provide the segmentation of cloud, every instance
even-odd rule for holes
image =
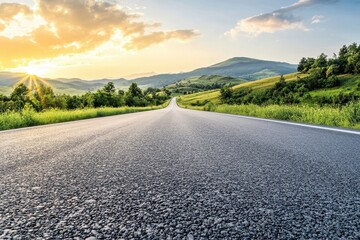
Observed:
[[[127,43],[125,46],[126,49],[131,50],[140,50],[152,45],[171,39],[187,40],[192,38],[198,35],[195,31],[191,30],[176,30],[178,31],[166,32],[155,32],[147,35],[143,35],[133,38],[131,42]]]
[[[299,29],[306,30],[306,29],[301,20],[293,15],[289,13],[275,12],[264,14],[244,19],[238,22],[237,26],[230,30],[229,34],[234,38],[239,32],[243,32],[253,36],[256,36],[262,33],[273,33],[279,31],[291,29]]]
[[[299,1],[289,6],[281,8],[269,13],[266,13],[251,17],[240,20],[235,27],[226,33],[226,35],[231,35],[229,36],[234,37],[242,32],[254,36],[256,36],[262,33],[272,33],[285,30],[294,29],[300,29],[304,31],[308,30],[304,25],[301,18],[294,15],[292,11],[317,4],[331,4],[336,2],[339,0],[299,0]]]
[[[0,4],[0,31],[2,31],[8,26],[12,19],[18,15],[22,14],[24,15],[28,15],[32,14],[32,13],[31,9],[27,6],[22,4],[12,3],[2,3],[4,4]]]
[[[323,22],[323,19],[326,17],[319,15],[314,16],[312,17],[312,21],[311,24],[317,24]]]
[[[196,36],[194,30],[186,30],[162,31],[150,32],[151,29],[157,28],[161,25],[157,23],[149,24],[140,20],[139,15],[126,12],[123,8],[114,2],[94,0],[83,0],[79,1],[69,0],[37,0],[36,8],[32,9],[25,5],[12,3],[6,3],[0,4],[0,32],[8,26],[9,22],[13,21],[15,16],[21,14],[38,16],[43,20],[44,24],[35,28],[25,36],[16,36],[11,38],[8,36],[0,35],[0,67],[15,67],[22,64],[26,64],[32,60],[55,57],[68,54],[77,54],[86,52],[95,49],[105,43],[110,41],[117,33],[121,32],[122,36],[128,41],[124,47],[127,49],[142,49],[172,39],[188,40]]]

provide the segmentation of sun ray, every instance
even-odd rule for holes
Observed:
[[[29,76],[30,75],[25,75],[24,77],[19,80],[16,84],[16,86],[20,85],[20,84],[24,83],[28,80]]]
[[[53,87],[49,82],[40,77],[37,77],[37,80],[41,83],[49,87]]]
[[[37,90],[36,91],[39,95],[41,99],[42,97],[42,92],[40,88],[40,85],[36,79],[35,78],[34,84],[35,82],[35,89],[33,90]]]
[[[28,88],[31,90],[33,90],[33,77],[31,74]]]
[[[45,84],[39,84],[39,82],[40,78],[38,76],[34,76],[35,89],[41,100],[43,99],[43,93],[41,89],[41,86]]]

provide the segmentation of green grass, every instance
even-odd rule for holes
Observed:
[[[188,95],[183,95],[185,96],[181,97],[182,100],[182,104],[186,105],[190,105],[195,102],[199,101],[200,102],[209,101],[215,104],[219,104],[221,103],[219,98],[220,94],[220,90],[209,90],[211,91],[206,91]],[[275,76],[277,77],[272,77],[259,80],[240,84],[233,87],[234,91],[235,91],[246,88],[251,88],[255,90],[259,90],[268,88],[272,87],[275,83],[279,81],[280,76]],[[303,77],[307,75],[303,74],[293,73],[294,74],[290,74],[284,75],[286,81],[293,81],[297,80],[298,77]]]
[[[360,103],[353,103],[346,106],[340,107],[325,106],[321,107],[314,104],[290,105],[271,105],[267,106],[249,105],[231,105],[221,104],[219,97],[221,93],[217,90],[213,90],[199,93],[181,96],[178,102],[181,107],[225,113],[234,114],[290,121],[308,123],[349,128],[360,129]],[[329,96],[337,95],[341,92],[345,93],[354,92],[360,92],[359,86],[360,82],[360,75],[343,75],[339,77],[341,85],[337,87],[329,89],[323,89],[309,92],[312,97]],[[245,88],[251,88],[255,90],[259,90],[269,88],[279,81],[279,76],[241,84],[233,87],[234,91]],[[283,75],[287,81],[295,81],[298,77],[303,77],[307,75],[294,73],[294,74]]]
[[[109,108],[99,108],[81,109],[69,111],[63,110],[51,110],[43,112],[36,112],[30,109],[26,109],[20,113],[18,112],[11,112],[0,114],[0,130],[5,130],[26,127],[49,124],[80,120],[101,117],[130,113],[153,110],[162,108],[166,107],[170,103],[168,101],[162,105],[158,106],[140,107],[131,107]]]
[[[339,77],[339,78],[341,82],[341,85],[337,87],[329,89],[323,89],[317,90],[310,92],[311,97],[327,97],[337,95],[341,92],[346,94],[352,92],[358,92],[359,96],[360,94],[360,87],[359,89],[360,83],[360,75],[343,75]]]
[[[279,81],[280,77],[281,76],[274,76],[276,77],[271,77],[262,79],[255,81],[249,82],[235,86],[233,88],[235,91],[239,89],[248,88],[252,88],[253,90],[257,90],[269,88],[275,85],[275,83]],[[298,77],[302,78],[303,77],[307,76],[307,74],[306,74],[293,73],[291,74],[284,75],[285,80],[288,82],[297,80]]]
[[[329,107],[325,107],[302,105],[303,106],[289,105],[284,106],[276,105],[261,106],[255,105],[218,105],[210,103],[202,107],[185,105],[180,100],[179,105],[182,107],[198,110],[203,110],[224,113],[242,115],[281,120],[314,124],[349,128],[360,129],[360,102],[350,104],[341,108]]]

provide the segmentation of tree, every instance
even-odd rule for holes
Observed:
[[[347,73],[350,73],[355,74],[360,73],[360,46],[359,44],[359,49],[356,43],[352,43],[348,48],[347,55],[346,53],[347,59],[347,64],[346,69]]]
[[[82,96],[82,102],[84,107],[86,107],[90,108],[94,107],[94,94],[90,92],[88,92]]]
[[[109,95],[111,95],[115,94],[116,89],[113,82],[109,82],[103,87],[103,91]]]
[[[335,64],[333,64],[329,66],[326,72],[326,76],[327,78],[331,76],[339,74],[340,71],[338,70],[340,69],[339,65]]]
[[[170,97],[171,93],[171,91],[170,91],[166,88],[164,86],[163,91],[167,97]]]
[[[138,97],[142,97],[143,95],[141,90],[137,85],[136,83],[132,83],[129,88],[128,93],[130,95],[133,97],[138,96]]]
[[[284,77],[282,74],[279,80],[280,81],[275,83],[275,88],[276,90],[280,90],[284,88],[286,86],[286,82]]]
[[[30,91],[24,83],[17,85],[11,94],[8,102],[6,105],[9,110],[20,111],[21,111],[28,102],[28,104],[32,104],[32,103],[30,99]]]
[[[12,100],[19,100],[25,103],[25,102],[29,100],[29,90],[25,84],[21,83],[22,84],[17,85],[11,94],[10,97]]]
[[[223,86],[225,87],[221,88],[220,93],[220,97],[221,101],[225,103],[229,101],[233,96],[233,90],[232,88],[228,86]]]
[[[56,108],[56,104],[55,99],[56,97],[53,90],[50,86],[46,86],[42,84],[36,88],[34,95],[34,97],[37,103],[36,109],[39,110],[47,109],[52,108]]]
[[[347,54],[348,50],[346,45],[344,45],[340,50],[338,56],[339,72],[342,73],[346,73],[347,58]]]
[[[119,107],[125,104],[124,103],[122,92],[120,91],[116,94],[116,89],[113,83],[109,81],[103,88],[98,90],[94,95],[93,105],[96,107]]]
[[[301,72],[304,73],[306,70],[307,59],[304,57],[300,60],[297,70],[299,71],[297,72]]]
[[[327,54],[326,56],[323,52],[315,61],[313,65],[314,68],[326,68],[327,66]]]
[[[76,109],[83,108],[83,106],[82,99],[80,97],[76,96],[70,96],[72,97],[68,97],[67,102],[67,108],[70,109]]]

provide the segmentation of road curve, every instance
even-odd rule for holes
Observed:
[[[62,239],[66,238],[89,239],[295,239],[303,238],[308,239],[360,239],[360,135],[352,134],[238,117],[239,116],[189,110],[178,108],[174,99],[166,109],[10,131],[0,132],[0,239]]]

